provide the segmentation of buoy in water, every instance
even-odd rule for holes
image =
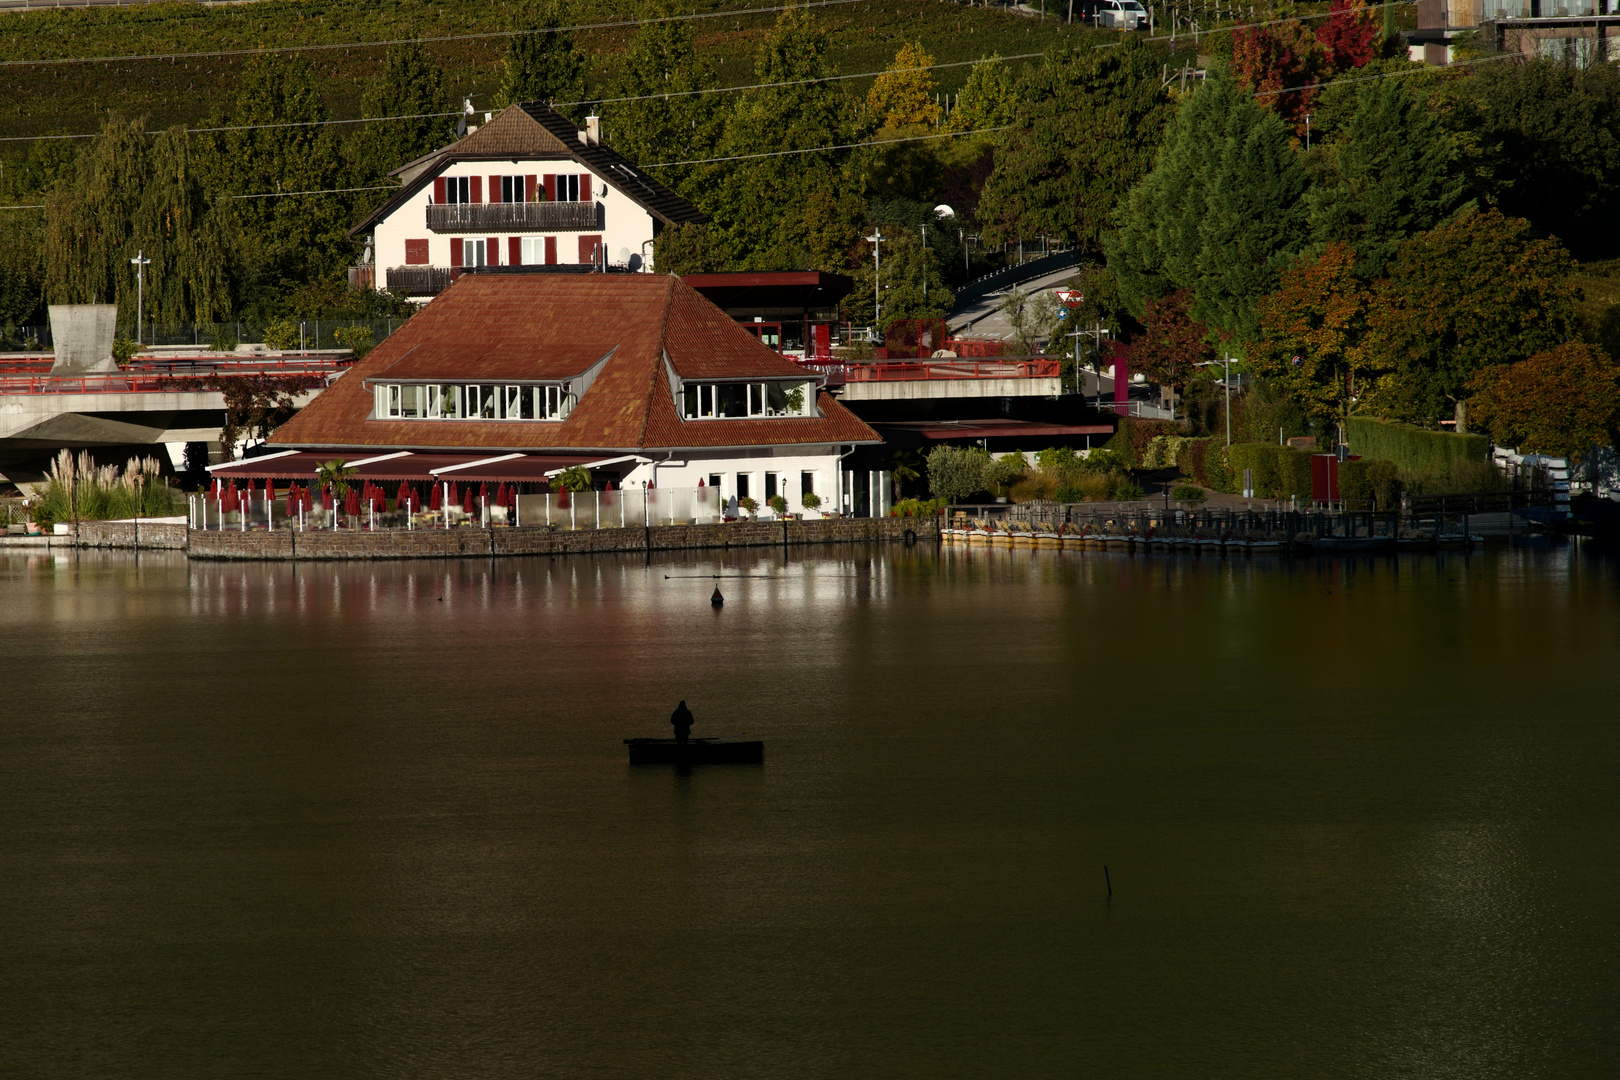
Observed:
[[[711,597],[711,605],[714,607],[719,607],[723,605],[724,599],[718,587],[716,587]]]

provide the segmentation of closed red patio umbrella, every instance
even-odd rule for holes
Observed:
[[[463,511],[469,514],[473,513],[474,509],[474,500],[473,491],[470,486],[464,493],[462,505]]]
[[[439,483],[434,483],[431,489],[430,510],[436,512],[442,509],[442,502],[443,486]]]

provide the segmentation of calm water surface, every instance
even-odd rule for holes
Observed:
[[[151,557],[0,558],[0,646],[7,694],[0,736],[0,1074],[28,1078],[175,1077],[771,1078],[1190,1077],[1504,1078],[1613,1076],[1620,1045],[1620,793],[1617,789],[1620,568],[1593,548],[1496,549],[1481,555],[1294,564],[884,547],[670,557],[320,566],[201,564]],[[744,731],[767,740],[764,767],[629,770],[620,739],[660,733],[683,696],[709,736]],[[715,571],[731,574],[719,613],[706,600]]]

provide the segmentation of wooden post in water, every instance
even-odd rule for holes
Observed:
[[[1111,902],[1112,894],[1111,878],[1108,866],[1104,864],[1105,882],[1107,889],[1107,900]]]

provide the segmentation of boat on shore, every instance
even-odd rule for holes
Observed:
[[[731,741],[727,738],[691,738],[683,744],[672,738],[631,738],[623,740],[628,749],[629,763],[633,765],[674,764],[680,765],[733,763],[740,764],[763,764],[763,741]]]

